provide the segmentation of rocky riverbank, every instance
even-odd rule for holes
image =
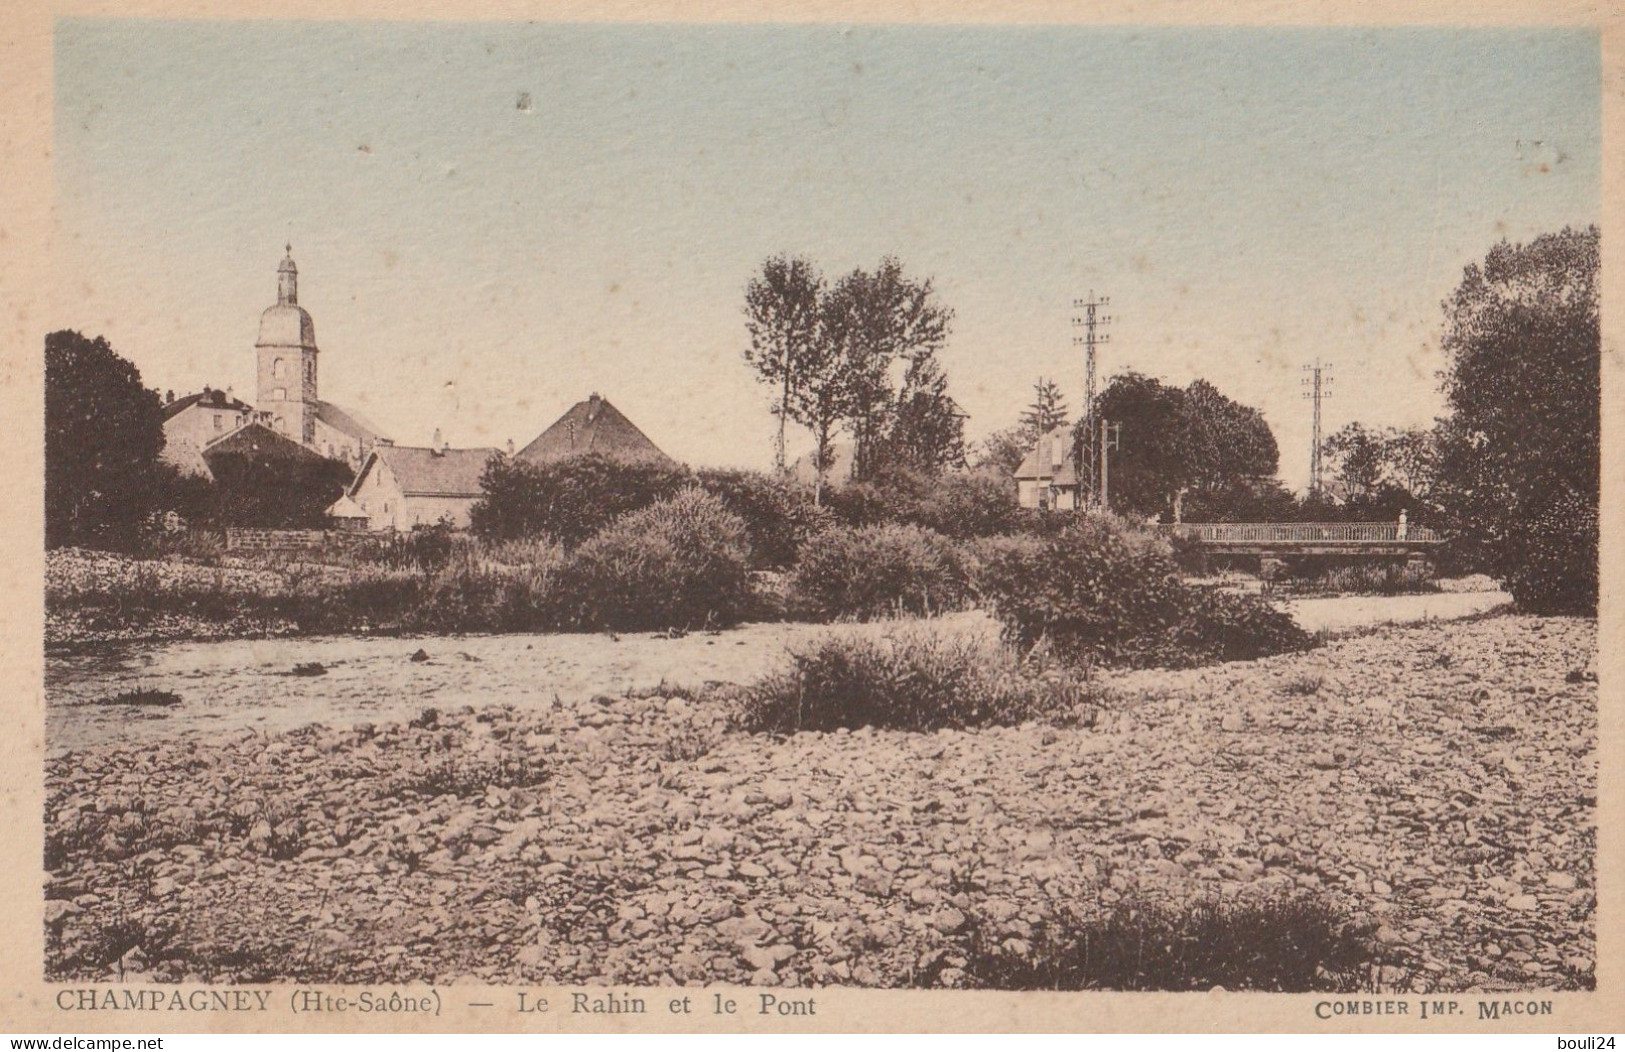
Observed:
[[[48,762],[46,969],[51,979],[450,981],[634,984],[724,982],[770,985],[957,983],[956,958],[972,928],[1019,945],[1058,910],[1143,896],[1266,895],[1290,888],[1316,893],[1366,926],[1386,962],[1377,985],[1414,990],[1502,990],[1592,986],[1595,937],[1596,638],[1594,621],[1508,617],[1378,630],[1302,654],[1175,673],[1146,671],[1113,676],[1107,709],[1088,727],[1039,726],[932,734],[863,731],[771,738],[728,731],[729,694],[620,696],[430,713],[408,723],[93,747]]]

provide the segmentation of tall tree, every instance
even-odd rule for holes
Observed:
[[[803,358],[799,375],[789,392],[789,417],[811,431],[815,441],[814,458],[814,503],[821,506],[827,474],[834,460],[836,432],[849,412],[853,396],[853,385],[846,355],[848,347],[839,336],[841,321],[834,299],[820,284],[816,332]]]
[[[1251,487],[1274,476],[1279,466],[1279,447],[1260,410],[1231,400],[1206,380],[1196,379],[1184,391],[1192,490],[1212,499],[1242,481]]]
[[[1116,376],[1098,397],[1097,410],[1101,417],[1120,424],[1119,448],[1110,455],[1110,499],[1113,509],[1139,515],[1172,513],[1182,493],[1189,487],[1191,458],[1184,392],[1138,373],[1130,372]]]
[[[1596,226],[1580,231],[1566,229],[1517,246],[1501,241],[1480,264],[1470,264],[1445,309],[1444,349],[1449,364],[1442,378],[1449,414],[1440,427],[1439,462],[1433,495],[1458,534],[1477,546],[1523,608],[1544,612],[1595,613],[1598,590],[1598,517],[1600,466],[1600,418],[1599,235]]]
[[[1438,445],[1436,432],[1431,429],[1412,427],[1401,430],[1392,430],[1386,435],[1385,456],[1388,476],[1409,494],[1421,500],[1429,498],[1438,463]]]
[[[1113,508],[1129,513],[1169,515],[1177,521],[1183,517],[1183,501],[1190,492],[1200,497],[1204,510],[1258,506],[1257,494],[1270,492],[1268,481],[1278,466],[1278,445],[1259,411],[1233,401],[1201,379],[1182,389],[1165,385],[1153,378],[1132,372],[1115,377],[1098,399],[1099,416],[1121,426],[1119,447],[1112,453],[1110,497]]]
[[[825,283],[817,267],[808,259],[778,255],[765,260],[758,275],[749,280],[745,294],[746,323],[750,341],[744,352],[745,359],[756,371],[760,380],[777,390],[773,410],[779,423],[775,451],[775,468],[781,476],[786,470],[786,426],[805,371],[818,350],[820,327],[820,303]]]
[[[930,474],[965,466],[964,414],[948,393],[946,377],[933,354],[921,352],[909,362],[886,441],[886,456],[889,461]]]
[[[1034,386],[1034,399],[1023,413],[1018,424],[1022,438],[1029,447],[1042,436],[1069,423],[1069,412],[1059,387],[1050,379],[1040,378]]]
[[[45,489],[46,541],[48,545],[83,544],[124,548],[132,544],[158,503],[164,475],[158,459],[164,445],[162,404],[158,392],[144,388],[138,368],[115,352],[103,337],[92,340],[74,331],[58,331],[45,338]]]
[[[1357,504],[1369,502],[1376,494],[1383,481],[1387,470],[1388,436],[1356,422],[1351,422],[1324,439],[1321,446],[1323,456],[1345,500]]]
[[[938,301],[931,279],[916,280],[906,275],[899,260],[887,256],[873,272],[855,270],[838,281],[831,291],[829,308],[825,315],[828,337],[838,349],[846,376],[846,421],[854,441],[854,476],[862,480],[875,471],[876,454],[887,433],[897,405],[893,376],[897,364],[937,352],[946,342],[954,314]]]
[[[1003,477],[1013,476],[1032,449],[1032,445],[1026,441],[1024,430],[1020,426],[1001,429],[986,436],[978,446],[972,462],[972,468],[989,470]]]

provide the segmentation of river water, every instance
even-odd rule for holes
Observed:
[[[760,624],[673,639],[651,635],[562,634],[369,638],[348,636],[110,645],[88,653],[46,656],[47,747],[52,753],[115,741],[140,741],[254,729],[269,732],[317,722],[333,725],[394,721],[414,717],[424,709],[505,704],[532,706],[658,687],[661,683],[697,687],[709,681],[748,683],[787,663],[789,654],[832,632],[882,635],[921,621],[848,625]],[[1348,597],[1296,600],[1284,605],[1307,630],[1344,631],[1376,623],[1461,617],[1507,602],[1500,591],[1387,597]],[[172,691],[183,700],[174,707],[144,708],[99,704],[106,699],[137,688]],[[972,612],[932,620],[932,629],[993,637],[998,629],[984,613]],[[324,676],[294,676],[294,665],[314,662],[327,668]],[[410,659],[421,648],[430,660]]]

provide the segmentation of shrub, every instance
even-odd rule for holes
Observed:
[[[1360,560],[1315,560],[1306,568],[1308,572],[1290,573],[1271,582],[1271,591],[1298,594],[1337,594],[1346,593],[1390,595],[1435,592],[1440,590],[1431,570],[1406,564],[1387,563],[1383,564]]]
[[[577,628],[634,630],[702,627],[735,623],[750,610],[752,598],[746,524],[712,496],[694,487],[644,509],[628,514],[581,545],[560,564],[557,577],[557,607],[562,624]]]
[[[445,565],[457,551],[469,547],[469,540],[448,525],[438,524],[430,526],[420,526],[409,531],[367,535],[350,545],[344,556],[345,563],[364,563],[396,569],[433,570]]]
[[[1036,719],[1064,720],[1079,714],[1095,695],[1078,673],[1019,662],[1011,649],[980,640],[925,634],[900,634],[881,639],[838,637],[825,640],[809,651],[792,655],[792,667],[762,680],[743,693],[734,722],[744,730],[782,733],[873,727],[921,732],[992,725],[1013,725]]]
[[[1250,658],[1306,647],[1310,639],[1287,616],[1260,599],[1183,584],[1167,543],[1159,537],[1130,529],[1120,520],[1099,516],[1078,517],[1050,535],[995,539],[978,545],[977,591],[1003,623],[1007,640],[1028,651],[1043,643],[1065,660],[1077,662],[1103,661],[1120,664],[1180,666]]]
[[[952,541],[924,527],[902,525],[827,528],[806,543],[791,578],[792,596],[822,616],[867,619],[905,614],[926,615],[962,607],[968,593],[968,563]]]
[[[471,529],[482,538],[501,539],[546,536],[573,547],[623,515],[674,495],[692,481],[684,468],[643,463],[626,463],[591,453],[540,465],[518,460],[493,458],[480,481],[484,495],[471,509]]]
[[[1599,522],[1596,502],[1565,493],[1546,504],[1540,511],[1519,527],[1519,535],[1504,539],[1494,552],[1497,570],[1503,575],[1508,591],[1521,609],[1533,613],[1595,615],[1599,591]]]
[[[1366,926],[1359,925],[1319,895],[1299,892],[1235,899],[1207,896],[1180,904],[1124,900],[1099,913],[1085,914],[1072,909],[1039,926],[1032,939],[1000,945],[979,922],[967,939],[965,978],[972,987],[1021,990],[1204,991],[1214,989],[1289,992],[1361,990],[1382,957]]]
[[[910,520],[947,536],[963,539],[1011,534],[1026,527],[1030,516],[1018,503],[1016,486],[1013,480],[987,471],[946,473],[932,480],[915,506],[905,514]]]
[[[839,486],[831,486],[824,492],[824,506],[835,523],[851,527],[871,526],[898,521],[900,505],[907,503],[885,487],[862,481],[851,481]]]
[[[695,475],[698,485],[719,500],[728,510],[741,518],[746,526],[753,568],[780,569],[794,564],[804,542],[826,524],[830,517],[827,511],[814,505],[805,487],[758,472],[738,470],[702,470]]]

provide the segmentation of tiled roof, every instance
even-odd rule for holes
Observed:
[[[277,432],[261,423],[250,423],[215,440],[203,448],[202,455],[206,462],[215,457],[231,454],[248,454],[263,458],[324,460],[322,456],[288,437]]]
[[[1075,484],[1077,480],[1076,464],[1071,453],[1072,436],[1070,427],[1063,425],[1040,437],[1015,473],[1016,479],[1053,479],[1054,484]]]
[[[490,458],[500,453],[495,448],[443,449],[381,445],[375,448],[349,492],[354,494],[377,461],[387,465],[405,495],[475,497],[482,495],[480,480]]]
[[[553,462],[577,455],[596,454],[623,461],[655,463],[675,466],[675,462],[663,452],[627,418],[608,401],[594,393],[589,399],[579,402],[517,454],[517,459],[538,463]]]
[[[368,518],[367,512],[346,493],[327,509],[326,513],[329,517],[345,519],[357,519]]]
[[[340,407],[330,402],[318,401],[316,411],[316,418],[337,430],[365,442],[375,441],[384,436],[380,430],[354,412]]]
[[[206,389],[201,392],[188,395],[165,404],[163,408],[163,417],[166,422],[192,405],[201,405],[206,408],[212,409],[216,408],[235,411],[247,411],[253,407],[220,390]]]

